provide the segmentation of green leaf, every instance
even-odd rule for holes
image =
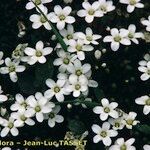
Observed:
[[[138,125],[136,126],[137,130],[138,130],[143,133],[149,135],[150,135],[150,126],[148,125]]]
[[[85,132],[86,129],[84,123],[78,120],[72,119],[74,120],[69,120],[68,127],[75,135],[80,135]]]

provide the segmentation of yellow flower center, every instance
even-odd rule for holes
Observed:
[[[42,4],[41,3],[41,0],[35,0],[35,4],[38,5]]]
[[[129,125],[132,125],[134,121],[135,120],[129,119],[127,121],[126,119],[126,123]]]
[[[82,75],[82,71],[80,70],[76,70],[76,75],[78,76]]]
[[[68,63],[69,65],[70,60],[68,58],[64,58],[63,61],[63,63],[67,65]]]
[[[55,115],[52,111],[49,115],[49,118],[53,119],[55,116]]]
[[[66,17],[64,15],[60,15],[59,18],[62,22],[63,19],[64,21]]]
[[[129,33],[128,36],[130,39],[134,38],[134,35],[131,33]]]
[[[82,46],[81,45],[77,45],[76,47],[77,51],[81,51],[82,50]]]
[[[114,126],[118,128],[120,127],[120,123],[119,122],[115,122],[115,125]]]
[[[14,126],[14,125],[11,121],[10,123],[9,121],[8,128],[12,129]]]
[[[114,39],[115,42],[120,42],[121,41],[121,37],[118,35],[119,36],[115,36]]]
[[[102,10],[104,12],[108,11],[107,10],[106,6],[102,5],[100,6],[100,10]]]
[[[55,94],[56,93],[60,92],[60,89],[57,85],[54,89]]]
[[[104,138],[107,136],[107,132],[105,131],[103,131],[99,134]]]
[[[26,119],[25,115],[23,115],[19,118],[23,121],[26,121],[27,117]]]
[[[110,108],[109,107],[105,107],[104,110],[105,113],[109,113],[110,112]]]
[[[36,106],[35,109],[36,112],[40,112],[41,111],[41,107],[40,106]]]
[[[36,56],[39,57],[43,56],[42,55],[42,52],[38,50],[36,52]]]
[[[136,0],[130,0],[129,4],[131,5],[135,5],[137,3]]]
[[[125,144],[123,144],[120,148],[120,150],[127,150],[127,148]]]
[[[92,9],[91,8],[88,12],[89,15],[94,15],[95,11]]]
[[[67,38],[68,40],[73,39],[73,37],[70,33],[68,36],[67,34]]]
[[[43,15],[41,15],[40,21],[43,23],[47,22],[47,21]]]
[[[27,103],[25,102],[24,102],[20,105],[23,106],[25,109],[27,107]]]
[[[89,41],[92,41],[93,40],[92,36],[88,36],[85,38]]]
[[[78,84],[76,86],[75,84],[75,89],[78,90],[82,87]]]
[[[150,74],[150,70],[148,68],[147,73],[149,76]]]
[[[146,100],[145,104],[149,106],[150,106],[150,98],[147,100]]]
[[[17,56],[21,56],[21,51],[18,49],[17,49],[13,51],[13,55],[17,57]]]
[[[9,68],[9,72],[14,72],[16,68],[14,67],[16,66],[13,65],[9,66],[8,70]]]

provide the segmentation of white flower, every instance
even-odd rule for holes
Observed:
[[[48,124],[52,129],[54,127],[56,123],[62,123],[64,121],[64,117],[60,115],[58,115],[59,112],[61,108],[60,106],[55,106],[52,111],[53,112],[49,112],[51,113],[45,115],[45,119],[48,119]]]
[[[37,92],[35,95],[35,97],[33,96],[32,95],[27,98],[27,100],[29,107],[27,108],[26,115],[28,117],[34,116],[35,115],[38,122],[43,122],[44,118],[44,114],[51,112],[53,107],[55,107],[55,104],[51,102],[48,101],[41,93]]]
[[[28,62],[28,64],[32,65],[36,63],[37,62],[42,63],[42,64],[46,62],[46,60],[45,56],[50,54],[51,53],[53,49],[50,47],[48,47],[44,48],[44,45],[42,41],[38,41],[36,44],[36,45],[35,49],[28,47],[25,49],[25,55],[26,53],[29,57],[30,55],[30,58]]]
[[[42,26],[44,26],[47,30],[51,30],[51,26],[50,25],[43,15],[41,14],[34,14],[30,16],[30,21],[33,22],[32,27],[33,29],[37,29],[41,27]],[[49,17],[50,17],[48,13],[48,10],[45,6],[42,10],[42,11],[47,18],[49,19]]]
[[[68,24],[67,27],[67,29],[60,30],[60,33],[63,37],[63,39],[67,46],[68,45],[69,45],[72,40],[76,39],[76,38],[73,26]]]
[[[150,112],[150,97],[146,95],[144,96],[142,96],[136,99],[135,100],[136,103],[140,105],[144,105],[143,113],[146,115],[148,115]]]
[[[16,94],[15,99],[16,100],[14,104],[11,105],[10,109],[13,111],[21,111],[26,110],[26,109],[28,105],[28,104],[25,98],[20,94]]]
[[[71,16],[69,16],[72,10],[70,6],[66,6],[66,7],[62,9],[61,6],[57,5],[54,7],[54,12],[52,12],[49,14],[49,18],[52,23],[57,23],[57,28],[60,30],[64,29],[66,23],[71,24],[75,22],[75,18]]]
[[[115,143],[115,145],[113,145],[108,149],[111,150],[135,150],[137,149],[133,146],[132,145],[135,141],[135,139],[133,138],[131,138],[126,141],[125,142],[124,138],[118,138]]]
[[[130,24],[132,25],[129,25],[128,30],[129,31],[128,38],[133,42],[136,44],[139,44],[139,40],[138,42],[137,38],[143,38],[144,36],[142,32],[136,32],[136,26],[134,24]]]
[[[149,15],[148,20],[142,20],[141,23],[146,26],[146,30],[150,32],[150,17]]]
[[[29,45],[26,43],[22,44],[17,45],[17,47],[15,49],[12,53],[12,58],[16,60],[14,61],[20,61],[27,62],[29,58],[28,56],[24,56],[24,52],[25,48]]]
[[[113,51],[117,51],[119,49],[120,45],[120,43],[124,45],[130,45],[131,43],[132,42],[128,39],[127,38],[127,37],[129,33],[129,31],[124,29],[117,30],[119,29],[116,28],[112,28],[110,32],[111,32],[111,36],[107,36],[102,40],[105,42],[111,42],[111,48]]]
[[[16,73],[19,72],[23,72],[25,70],[25,66],[21,65],[19,65],[19,61],[14,62],[13,60],[12,62],[10,58],[6,58],[5,61],[6,67],[4,67],[0,68],[0,73],[3,74],[9,74],[11,81],[16,82],[17,82],[18,78]]]
[[[90,78],[91,76],[91,65],[87,63],[83,65],[82,65],[80,60],[76,59],[74,62],[74,63],[73,67],[72,65],[67,68],[67,70],[71,75],[69,77],[69,81],[71,81],[74,76],[81,77],[79,76],[84,76],[86,78]]]
[[[4,54],[2,53],[4,52],[0,51],[0,64],[1,66],[4,62],[3,58],[2,60]]]
[[[97,125],[96,124],[92,125],[92,129],[95,134],[96,132],[96,136],[94,136],[93,141],[95,143],[99,143],[97,142],[102,141],[105,146],[110,146],[112,142],[110,137],[114,137],[118,135],[118,132],[114,130],[111,129],[110,131],[110,124],[108,122],[104,122],[102,126],[103,127],[101,127]]]
[[[79,76],[75,76],[70,79],[72,80],[69,80],[69,85],[66,85],[66,88],[65,88],[67,92],[73,92],[73,96],[75,97],[79,97],[81,93],[87,91],[88,89],[88,80],[83,76],[77,77]]]
[[[108,103],[110,102],[105,98],[104,98],[101,100],[102,106],[97,106],[93,108],[93,112],[97,114],[100,114],[100,118],[103,122],[104,121],[109,117],[107,116],[110,116],[114,118],[118,118],[119,117],[118,114],[118,112],[114,109],[117,108],[118,104],[115,102]]]
[[[7,96],[2,94],[3,93],[2,88],[0,85],[0,103],[4,102],[8,100],[8,97]]]
[[[92,71],[91,70],[91,66],[90,64],[86,64],[82,65],[80,60],[77,59],[74,61],[74,65],[72,66],[68,66],[67,70],[70,74],[69,78],[69,82],[71,82],[71,81],[75,79],[73,78],[81,77],[85,80],[82,80],[87,82],[88,80],[88,86],[91,87],[97,87],[98,85],[98,83],[90,78],[91,76]],[[86,94],[84,92],[84,95],[88,95]],[[85,92],[87,93],[89,91]]]
[[[66,95],[67,94],[64,89],[65,81],[66,80],[57,80],[56,84],[52,79],[48,79],[46,80],[46,84],[50,89],[47,90],[47,92],[46,90],[44,94],[46,98],[52,99],[54,95],[59,102],[63,102],[64,100],[64,95]]]
[[[81,17],[85,17],[85,21],[88,23],[94,22],[93,21],[95,16],[96,17],[102,17],[103,15],[99,10],[99,2],[97,1],[92,4],[92,5],[88,2],[83,2],[82,5],[84,9],[78,11],[77,14],[77,15]]]
[[[35,8],[35,4],[39,7],[42,8],[44,7],[43,4],[49,3],[52,2],[52,0],[33,0],[33,2],[31,0],[29,0],[30,2],[27,3],[26,5],[26,9],[30,10],[31,9]],[[33,2],[35,2],[33,3]],[[36,3],[34,4],[34,3]]]
[[[124,118],[123,122],[126,126],[126,128],[131,129],[132,129],[133,126],[138,125],[136,124],[140,122],[136,120],[135,119],[137,115],[135,112],[129,112],[129,114],[124,114]]]
[[[133,12],[135,8],[142,8],[145,6],[141,3],[139,2],[142,0],[120,0],[120,4],[121,3],[129,5],[127,7],[127,12],[132,13]]]
[[[147,144],[143,146],[143,149],[146,150],[150,150],[150,145]]]
[[[15,119],[14,125],[15,124],[19,124],[20,126],[24,126],[24,124],[26,124],[30,126],[32,126],[36,123],[30,118],[32,115],[32,113],[30,117],[29,118],[28,113],[27,115],[25,110],[20,110],[20,111],[12,113],[11,112],[11,117]]]
[[[149,79],[150,77],[150,55],[149,54],[145,54],[144,57],[145,60],[140,61],[139,64],[140,66],[138,68],[139,71],[143,73],[140,78],[141,78],[141,80],[145,81]]]
[[[99,8],[100,12],[104,15],[109,12],[113,11],[115,8],[114,4],[113,6],[113,1],[108,0],[110,1],[103,0],[99,0],[99,4],[100,4]]]
[[[15,124],[14,122],[15,120],[11,117],[10,116],[9,120],[4,120],[3,124],[0,124],[4,127],[1,131],[1,137],[5,137],[9,132],[14,136],[17,136],[19,133],[18,129],[17,128],[17,127],[21,127],[21,125],[19,124]]]
[[[87,29],[86,27],[86,34],[85,34],[81,32],[77,32],[76,35],[77,37],[85,41],[83,42],[86,44],[91,44],[91,43],[95,45],[96,45],[100,44],[95,40],[97,40],[101,38],[101,35],[95,34],[94,35],[92,29],[88,27]]]
[[[123,117],[120,117],[116,119],[111,118],[107,121],[114,127],[111,127],[115,130],[122,130],[123,129],[125,125],[123,123]]]
[[[77,57],[75,54],[70,55],[70,53],[66,52],[63,50],[59,50],[58,49],[57,54],[59,57],[60,58],[55,59],[53,63],[55,66],[60,66],[59,69],[60,72],[64,73],[70,65],[71,66],[72,66],[74,61]]]
[[[90,45],[85,45],[83,40],[79,40],[75,41],[75,40],[71,42],[69,47],[68,48],[68,52],[74,53],[75,52],[76,52],[79,60],[84,60],[85,58],[85,53],[84,52],[88,51],[92,51],[94,48]]]

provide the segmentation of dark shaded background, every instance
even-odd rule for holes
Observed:
[[[150,51],[150,44],[141,39],[140,45],[133,44],[129,47],[121,46],[117,52],[113,52],[110,48],[110,44],[104,44],[101,39],[99,44],[95,49],[102,49],[106,47],[107,51],[99,61],[94,58],[94,52],[87,53],[85,62],[89,62],[92,66],[93,70],[93,77],[99,84],[100,89],[108,99],[114,100],[119,103],[119,107],[127,113],[131,111],[134,111],[138,113],[138,118],[141,122],[141,124],[149,124],[149,116],[143,116],[142,107],[135,104],[135,98],[149,94],[150,80],[144,82],[139,79],[141,74],[138,70],[138,62],[143,59],[143,56]],[[0,7],[0,50],[4,52],[4,57],[11,57],[11,54],[18,44],[23,43],[29,43],[29,45],[34,47],[35,43],[40,40],[44,41],[44,43],[53,47],[57,44],[51,41],[52,32],[48,32],[43,28],[36,30],[32,29],[31,25],[32,23],[28,20],[31,14],[35,13],[35,10],[26,11],[25,6],[28,1],[22,0],[18,1],[12,0],[1,0]],[[83,123],[83,130],[89,130],[88,142],[86,150],[92,150],[105,149],[102,143],[97,144],[93,144],[92,139],[94,135],[91,129],[92,124],[96,123],[102,125],[97,115],[94,115],[91,109],[87,109],[85,110],[80,107],[74,107],[69,111],[65,105],[62,108],[61,114],[65,117],[65,122],[61,124],[57,124],[54,128],[50,129],[45,121],[41,124],[38,123],[33,127],[26,126],[20,129],[20,133],[18,137],[12,137],[10,136],[4,139],[18,140],[39,138],[40,139],[50,139],[54,140],[63,139],[66,132],[69,130],[68,125],[72,119]],[[54,51],[54,53],[48,57],[48,63],[44,65],[37,64],[28,68],[25,72],[19,74],[19,81],[16,83],[11,82],[7,75],[0,75],[0,84],[5,92],[15,96],[16,93],[20,93],[26,96],[33,94],[37,91],[43,92],[47,89],[45,86],[45,81],[49,76],[56,80],[57,68],[53,68],[52,61],[57,57]],[[137,31],[144,31],[145,27],[141,25],[140,18],[144,17],[147,18],[150,14],[150,5],[149,0],[145,0],[141,1],[146,4],[144,9],[136,9],[131,15],[127,15],[126,10],[126,5],[123,5],[114,0],[115,5],[117,6],[117,10],[110,13],[104,17],[95,19],[93,23],[88,25],[83,18],[75,16],[77,20],[74,26],[76,31],[84,31],[87,26],[91,27],[95,33],[100,34],[104,37],[110,33],[105,30],[106,26],[121,28],[127,28],[129,24],[135,24],[137,27]],[[122,129],[117,137],[123,137],[126,139],[133,137],[137,138],[135,144],[138,150],[142,150],[143,145],[149,142],[149,134],[145,132],[141,132],[135,128],[132,130]],[[26,29],[26,35],[22,38],[18,38],[18,29],[17,25],[18,21],[24,22]],[[62,0],[53,0],[53,2],[47,5],[49,11],[53,11],[53,7],[57,4],[65,7],[65,5]],[[71,6],[72,6],[73,10],[77,10],[81,9],[82,0],[74,0]],[[95,101],[100,101],[96,97],[92,88],[89,96]],[[106,63],[107,67],[105,68],[101,67],[101,63]],[[49,66],[51,70],[43,70],[43,68]],[[43,77],[40,80],[37,76],[38,74]],[[6,104],[6,105],[9,110],[10,103]],[[74,149],[66,147],[65,150]],[[99,69],[95,69],[95,65],[99,67]],[[40,148],[40,150],[44,150],[47,148]],[[49,74],[42,73],[44,71]],[[59,150],[63,150],[62,146]],[[54,150],[55,148],[48,148]],[[24,89],[25,85],[27,89]]]

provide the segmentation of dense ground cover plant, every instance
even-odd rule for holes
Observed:
[[[56,145],[50,149],[70,149],[95,150],[99,149],[118,150],[150,150],[150,145],[149,136],[150,130],[149,120],[150,106],[150,99],[149,90],[150,84],[149,80],[150,76],[150,7],[148,0],[121,0],[117,1],[103,0],[91,0],[87,1],[67,0],[62,1],[56,0],[14,0],[10,2],[4,1],[1,5],[1,19],[3,23],[0,27],[1,38],[0,63],[0,127],[1,125],[0,134],[2,140],[12,140],[17,141],[21,139],[42,140],[49,140],[72,139],[75,141],[87,139],[87,145],[75,145],[71,147],[60,147]],[[3,149],[16,149],[21,147],[4,147]],[[42,149],[37,147],[36,149]]]

